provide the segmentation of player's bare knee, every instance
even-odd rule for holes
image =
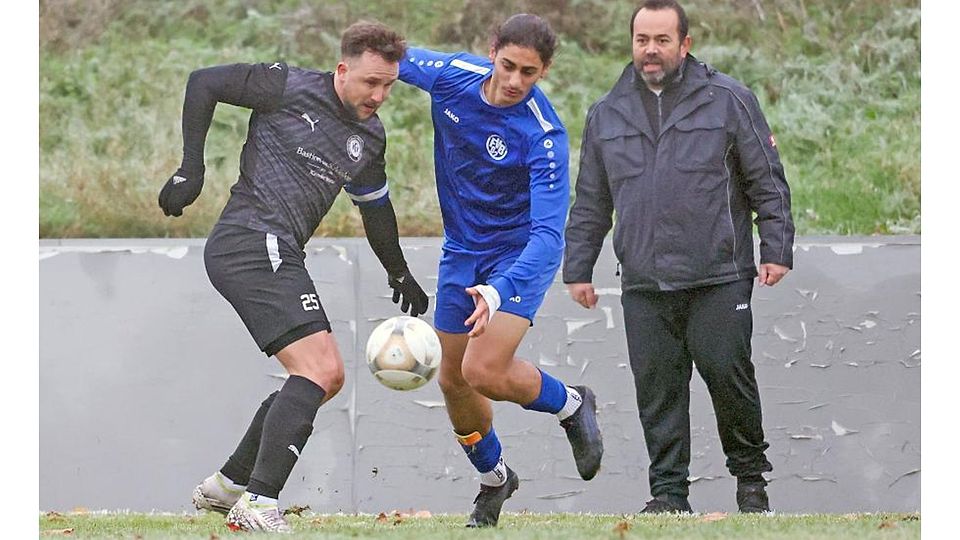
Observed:
[[[491,399],[500,399],[500,383],[501,377],[487,366],[479,362],[464,362],[462,369],[462,375],[467,384],[475,391]]]
[[[320,377],[324,380],[324,384],[321,385],[327,393],[327,399],[337,394],[343,387],[345,380],[344,368],[342,362],[337,361],[335,362],[327,362],[322,365]]]
[[[470,386],[460,373],[453,373],[449,371],[441,370],[438,379],[438,383],[444,396],[451,397],[457,397],[461,395],[469,394],[473,391]]]
[[[310,380],[322,388],[326,395],[326,399],[333,397],[343,386],[345,377],[343,364],[338,357],[327,355],[312,355],[298,358],[287,365],[289,373],[302,376]]]

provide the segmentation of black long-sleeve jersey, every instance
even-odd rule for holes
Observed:
[[[390,274],[401,273],[406,268],[398,247],[395,215],[389,201],[384,160],[386,141],[383,125],[376,115],[359,122],[343,106],[334,89],[333,74],[287,66],[283,63],[263,64],[237,64],[200,69],[192,73],[187,86],[183,112],[184,156],[183,170],[202,171],[204,143],[217,101],[252,109],[246,141],[242,150],[239,178],[220,217],[220,222],[271,233],[293,246],[303,247],[332,205],[341,188],[345,189],[362,212],[371,243]]]

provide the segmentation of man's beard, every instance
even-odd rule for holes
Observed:
[[[660,71],[652,73],[644,72],[642,64],[638,66],[634,63],[635,71],[648,86],[662,87],[665,83],[674,79],[679,70],[682,65],[682,62],[679,58],[675,65],[670,69],[666,69],[664,64],[661,60],[660,67]]]
[[[361,121],[360,115],[357,107],[350,103],[344,100],[343,105],[344,110],[348,113],[348,115],[352,120],[357,121]]]

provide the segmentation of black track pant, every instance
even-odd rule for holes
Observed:
[[[716,415],[722,448],[727,457],[726,465],[732,475],[738,477],[751,476],[773,470],[763,452],[770,446],[764,441],[760,399],[751,356],[752,312],[750,307],[753,280],[742,281],[677,291],[624,291],[621,298],[631,367],[635,378],[639,414],[650,459],[649,481],[652,495],[688,496],[691,443],[689,408],[690,398],[689,384],[694,363],[708,388]]]

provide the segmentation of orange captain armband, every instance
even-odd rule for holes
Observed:
[[[454,433],[461,445],[466,446],[472,446],[478,444],[482,438],[482,435],[478,431],[474,431],[474,432],[468,435],[462,435]]]

